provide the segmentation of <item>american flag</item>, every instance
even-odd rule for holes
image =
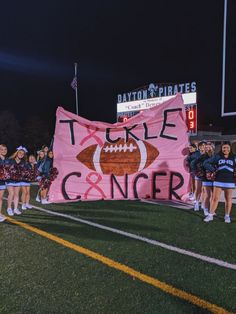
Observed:
[[[77,87],[77,77],[75,76],[72,81],[71,84],[71,86],[75,91]]]

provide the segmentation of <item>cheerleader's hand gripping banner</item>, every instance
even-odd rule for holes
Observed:
[[[52,183],[49,193],[49,200],[53,202],[63,202],[83,200],[95,200],[102,199],[106,200],[121,199],[164,199],[183,200],[188,192],[189,174],[185,166],[186,150],[188,139],[185,118],[185,111],[181,94],[164,103],[136,115],[125,122],[112,124],[107,123],[90,121],[67,111],[60,107],[57,110],[57,116],[54,140],[54,165],[58,170],[58,176]]]

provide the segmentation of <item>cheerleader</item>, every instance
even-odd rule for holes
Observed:
[[[40,175],[40,176],[37,177],[37,180],[40,181],[42,179],[41,174],[44,162],[45,162],[45,158],[46,158],[45,154],[43,150],[39,150],[37,153],[37,164],[36,164],[38,171]],[[40,187],[37,193],[36,200],[37,202],[41,202],[41,189]]]
[[[3,197],[6,187],[5,181],[4,180],[0,180],[0,222],[2,222],[6,219],[5,216],[2,215],[2,207]],[[0,165],[3,166],[4,166],[6,161],[7,149],[6,145],[2,144],[0,146]]]
[[[200,155],[199,151],[197,150],[197,146],[194,144],[190,144],[188,148],[189,149],[189,153],[187,159],[186,158],[188,169],[189,167],[190,177],[190,189],[189,200],[194,200],[195,186],[194,173],[192,168],[191,170],[191,162],[195,159]]]
[[[202,162],[202,158],[201,156],[205,154],[205,149],[206,143],[205,141],[201,141],[198,145],[199,150],[198,154],[191,163],[190,166],[193,171],[194,171],[195,175],[194,179],[196,188],[195,189],[195,196],[194,211],[199,211],[200,199],[202,195],[203,198],[202,191],[202,180],[204,176],[204,172]]]
[[[54,155],[52,150],[49,150],[47,154],[47,156],[51,163],[51,165],[52,167]]]
[[[49,172],[51,167],[52,167],[52,158],[48,158],[44,151],[39,151],[39,155],[38,153],[39,158],[37,163],[37,167],[40,174],[40,176],[39,178],[40,180],[39,185],[42,180],[49,176]],[[51,203],[47,200],[48,188],[40,187],[40,188],[37,194],[36,201],[40,202],[40,200],[42,204],[47,204]],[[40,199],[39,197],[40,194]]]
[[[204,176],[202,182],[203,196],[204,196],[202,204],[202,208],[204,212],[205,217],[206,216],[209,214],[210,202],[211,197],[212,199],[213,187],[213,181],[209,179],[205,170]],[[206,147],[206,152],[203,159],[203,164],[204,166],[204,162],[213,156],[214,154],[215,147],[213,143],[209,142],[207,142]]]
[[[21,212],[18,208],[19,202],[19,194],[22,183],[20,178],[21,174],[17,173],[13,179],[13,177],[9,180],[6,182],[8,193],[8,205],[7,212],[9,216],[13,216],[15,214],[20,216]],[[20,166],[25,167],[26,163],[25,159],[26,153],[27,151],[25,147],[19,146],[16,151],[6,162],[9,166]],[[14,205],[14,209],[12,211],[12,201]]]
[[[30,182],[22,182],[21,187],[22,185],[22,193],[21,197],[22,203],[22,210],[31,209],[32,209],[32,205],[30,203],[30,186],[31,186]],[[27,168],[30,170],[34,170],[34,167],[35,169],[37,163],[34,155],[30,155],[28,159]]]
[[[224,219],[225,223],[231,223],[230,213],[232,206],[232,193],[235,186],[234,177],[234,173],[236,165],[236,156],[232,152],[231,145],[229,142],[225,142],[221,147],[220,153],[205,161],[204,164],[205,169],[210,170],[213,174],[216,166],[216,174],[215,179],[213,183],[213,193],[212,200],[210,206],[210,212],[208,216],[204,220],[204,222],[209,222],[213,220],[213,217],[217,208],[219,200],[222,190],[224,191],[225,203],[225,214]]]
[[[43,151],[45,156],[47,156],[49,151],[49,147],[47,145],[43,145],[41,150]]]

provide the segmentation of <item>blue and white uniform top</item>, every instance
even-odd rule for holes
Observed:
[[[214,183],[213,181],[213,186],[224,188],[233,188],[235,187],[235,183],[234,172],[236,165],[236,156],[232,155],[228,155],[230,156],[226,159],[223,154],[218,154],[206,160],[203,164],[204,168],[209,171],[214,172],[216,166],[216,177]]]

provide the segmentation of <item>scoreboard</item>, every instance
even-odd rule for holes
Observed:
[[[186,114],[186,122],[189,135],[197,135],[197,105],[195,104],[191,104],[193,105],[187,105],[185,106]]]
[[[117,103],[117,121],[122,122],[126,121],[133,116],[143,111],[160,104],[174,97],[175,97],[174,95],[168,96],[138,100],[137,101],[121,102]],[[186,112],[186,121],[188,133],[190,135],[197,135],[197,109],[196,92],[191,93],[186,93],[182,94]]]

